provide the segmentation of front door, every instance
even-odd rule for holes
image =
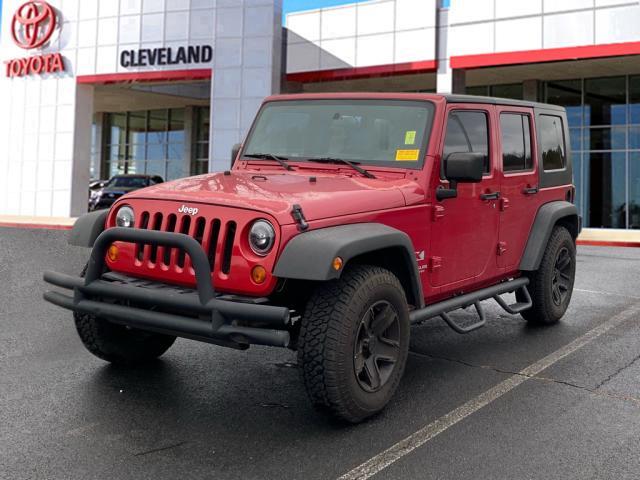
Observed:
[[[526,244],[537,208],[538,179],[536,147],[534,132],[532,111],[526,108],[498,107],[496,114],[499,126],[500,150],[499,172],[501,196],[499,207],[501,211],[499,233],[498,258],[498,266],[508,270],[517,268]]]
[[[497,275],[497,264],[496,260],[498,239],[499,213],[498,207],[500,185],[496,170],[497,160],[491,113],[496,110],[494,106],[468,105],[457,104],[448,106],[445,135],[441,143],[442,159],[446,158],[449,154],[459,152],[476,152],[485,154],[485,173],[480,183],[458,183],[457,198],[447,199],[434,205],[430,258],[431,285],[435,287],[454,288]],[[442,176],[441,168],[441,183],[444,187],[448,183]]]

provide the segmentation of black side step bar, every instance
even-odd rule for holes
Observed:
[[[486,324],[486,318],[482,307],[479,301],[474,304],[479,318],[478,322],[472,324],[467,326],[462,326],[454,321],[446,312],[441,313],[440,316],[447,324],[450,327],[455,331],[460,334],[464,334],[469,333],[482,327]]]
[[[421,323],[435,317],[441,317],[456,333],[465,334],[474,331],[486,324],[486,318],[480,302],[492,298],[506,311],[511,314],[517,314],[531,307],[532,303],[527,287],[529,279],[525,277],[521,277],[506,282],[445,300],[418,310],[410,311],[410,320],[411,324]],[[453,311],[471,306],[475,307],[479,320],[471,325],[463,326],[455,322],[448,314]],[[499,295],[521,290],[526,301],[508,305]]]

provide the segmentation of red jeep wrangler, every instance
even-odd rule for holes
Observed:
[[[121,197],[108,212],[94,212],[77,219],[69,243],[93,248],[82,277],[48,272],[43,277],[48,283],[74,291],[70,296],[53,290],[44,294],[47,301],[73,311],[78,333],[88,350],[106,361],[132,364],[161,356],[178,336],[239,349],[255,344],[297,349],[299,368],[311,401],[354,423],[383,410],[397,388],[407,361],[410,326],[438,316],[458,333],[468,333],[486,324],[481,301],[494,298],[509,314],[520,314],[529,322],[548,325],[560,320],[571,299],[575,270],[575,241],[582,225],[575,206],[566,112],[557,106],[493,98],[420,94],[328,94],[274,96],[265,101],[243,145],[234,149],[232,170],[152,186]],[[470,324],[454,319],[449,312],[473,306],[479,318]],[[508,304],[500,295],[515,291],[515,303]]]

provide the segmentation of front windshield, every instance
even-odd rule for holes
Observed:
[[[140,188],[148,186],[148,178],[144,177],[113,177],[107,186],[109,187],[132,188]]]
[[[307,161],[311,159],[340,159],[372,165],[396,166],[419,168],[424,157],[428,135],[431,129],[434,108],[431,102],[377,100],[308,100],[304,101],[279,101],[266,104],[261,111],[244,148],[243,156],[274,155],[292,161]]]

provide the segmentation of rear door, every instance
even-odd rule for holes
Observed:
[[[498,252],[498,266],[507,269],[517,268],[525,246],[537,209],[539,185],[537,181],[538,171],[533,110],[526,108],[499,106],[497,110],[499,149],[499,175],[501,196],[499,203],[500,217]]]
[[[497,206],[499,201],[499,181],[496,170],[497,160],[493,130],[492,114],[495,110],[495,106],[472,104],[468,105],[454,104],[448,106],[445,133],[441,146],[442,162],[450,153],[463,152],[476,152],[485,154],[485,173],[480,183],[459,183],[457,197],[437,203],[434,208],[434,221],[431,238],[430,266],[431,276],[431,283],[434,287],[455,288],[485,278],[495,276],[498,272],[496,257],[496,248],[498,237],[499,215]],[[441,168],[441,185],[446,186],[448,182],[444,179]]]

